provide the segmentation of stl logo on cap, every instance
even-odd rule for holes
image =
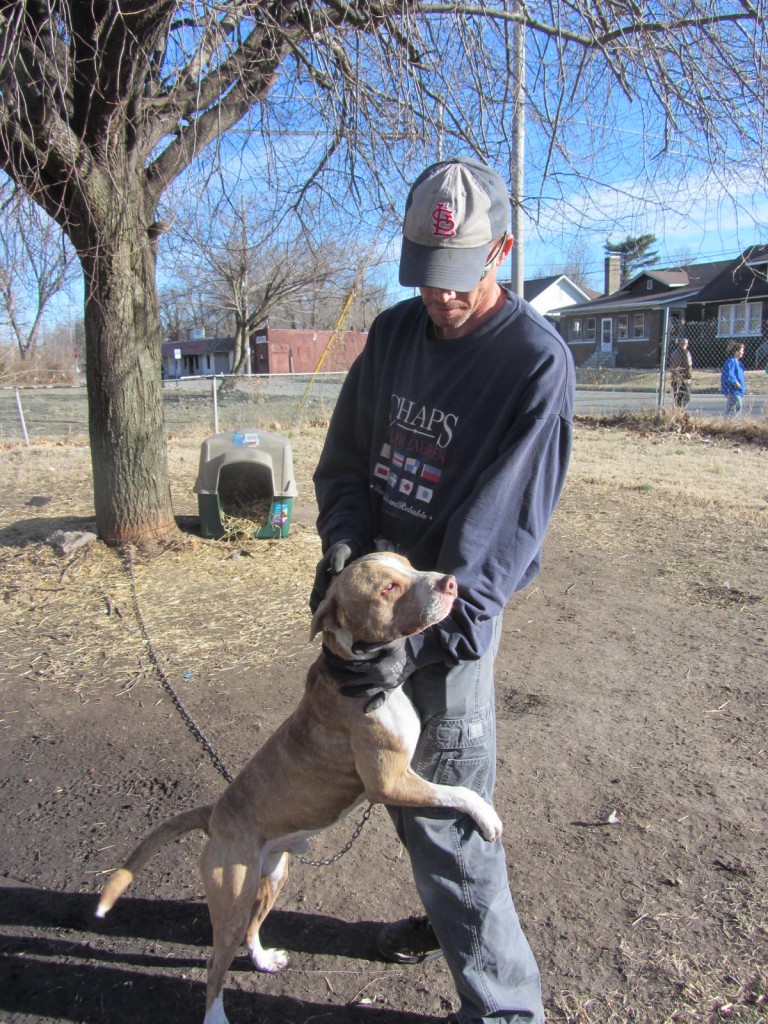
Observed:
[[[439,202],[432,213],[432,219],[434,226],[433,234],[437,237],[454,237],[456,234],[456,225],[451,207],[446,202]]]

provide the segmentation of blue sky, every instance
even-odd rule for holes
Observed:
[[[629,235],[656,234],[661,267],[684,262],[704,262],[733,258],[752,244],[768,244],[768,195],[758,179],[751,181],[741,178],[724,183],[708,178],[655,182],[655,196],[648,196],[633,183],[617,181],[591,192],[588,199],[572,197],[568,216],[559,213],[560,205],[549,208],[545,201],[539,208],[538,222],[527,219],[524,243],[524,266],[526,280],[562,270],[570,252],[580,253],[589,276],[589,286],[600,292],[604,289],[604,240],[620,241]],[[401,289],[397,282],[399,239],[397,235],[386,248],[381,262],[371,270],[372,276],[387,281],[392,302],[414,292]],[[62,296],[51,311],[48,322],[68,319],[70,303]],[[73,296],[72,311],[77,319],[81,314],[79,298]],[[508,263],[501,268],[501,279],[510,276]]]
[[[584,215],[602,210],[608,224],[612,218],[616,227],[608,233],[588,228],[582,232],[578,225],[550,220],[528,225],[524,247],[525,277],[530,278],[549,271],[573,245],[585,252],[585,263],[592,277],[591,284],[598,290],[603,285],[604,240],[621,241],[629,235],[656,234],[661,266],[672,266],[679,262],[705,262],[735,257],[751,244],[768,244],[768,196],[757,181],[735,181],[728,184],[728,195],[721,183],[711,179],[666,183],[667,208],[658,208],[641,194],[634,194],[629,187],[619,197],[616,187],[596,191],[591,196],[593,208]]]
[[[590,288],[603,291],[605,240],[618,242],[630,235],[655,234],[660,267],[733,258],[752,244],[768,244],[768,191],[764,178],[745,174],[735,146],[733,169],[714,174],[689,153],[667,151],[658,161],[652,152],[659,146],[659,136],[642,128],[643,112],[630,104],[616,112],[617,120],[608,125],[573,121],[577,133],[567,136],[569,160],[550,159],[548,136],[531,125],[526,141],[525,211],[524,268],[526,280],[559,272],[572,260],[585,270]],[[256,204],[259,192],[269,194],[269,175],[280,184],[305,180],[323,146],[323,135],[308,131],[277,130],[266,149],[258,137],[237,130],[217,149],[234,195],[243,194]],[[370,272],[371,279],[386,280],[393,301],[407,294],[397,284],[400,214],[388,217],[383,230],[371,196],[351,194],[342,161],[328,182],[344,210],[344,231],[353,261],[369,246],[366,237],[377,239],[382,253]],[[406,162],[402,153],[390,152],[379,169],[386,179],[386,186],[398,212],[404,205],[408,180],[435,156],[411,168],[404,165],[421,159],[412,152]],[[49,319],[68,315],[68,302],[58,302]],[[190,182],[203,180],[200,166],[190,169]],[[169,193],[163,214],[173,219],[173,201]],[[583,172],[586,180],[600,184],[585,185],[576,172]],[[501,269],[502,279],[510,273],[508,264]],[[75,294],[71,300],[76,309],[80,301]],[[543,165],[551,176],[542,179]],[[358,248],[353,237],[360,230]],[[163,282],[162,260],[158,281]]]
[[[628,129],[635,114],[628,110],[621,130],[616,129],[623,145],[604,160],[594,153],[582,161],[586,180],[598,183],[586,186],[566,167],[555,167],[554,174],[561,182],[570,180],[573,187],[569,192],[539,177],[541,140],[532,131],[527,140],[527,152],[524,252],[524,277],[528,279],[560,272],[571,259],[584,268],[591,288],[603,291],[606,238],[617,243],[632,235],[655,234],[660,267],[735,258],[749,246],[768,243],[768,185],[759,172],[747,173],[735,146],[733,164],[717,171],[683,153],[668,152],[656,162],[649,154],[657,140],[654,135]],[[388,275],[396,290],[398,243],[390,245]],[[594,128],[585,123],[579,145],[588,150]],[[501,276],[509,276],[509,265],[503,266]]]
[[[591,288],[603,292],[604,270],[604,244],[606,237],[619,242],[629,235],[652,233],[658,238],[659,266],[672,266],[680,262],[705,262],[734,258],[752,244],[768,244],[768,194],[759,190],[748,193],[734,188],[734,196],[726,196],[713,181],[705,189],[699,184],[689,187],[690,199],[680,205],[681,212],[655,210],[638,197],[615,208],[616,230],[609,233],[579,226],[562,219],[541,220],[539,224],[527,222],[524,243],[524,266],[526,280],[563,269],[570,246],[583,250]],[[394,239],[381,262],[371,273],[388,281],[391,301],[414,294],[412,289],[401,289],[397,283],[399,239]],[[66,321],[71,303],[62,296],[51,311],[48,322]],[[596,205],[612,202],[614,191],[606,190],[605,195],[593,193],[592,199]],[[80,299],[73,297],[72,313],[76,319],[81,316]],[[509,278],[510,267],[508,262],[501,267],[500,279]]]
[[[642,195],[615,186],[592,192],[590,207],[576,203],[572,220],[543,215],[537,224],[527,220],[524,242],[524,267],[526,280],[563,269],[570,247],[584,252],[584,264],[590,275],[589,285],[598,291],[604,290],[604,240],[621,241],[629,235],[656,234],[660,267],[670,267],[683,262],[698,263],[734,258],[750,245],[768,243],[768,194],[755,182],[733,182],[728,185],[730,195],[714,179],[667,184],[669,200],[674,199],[676,210],[657,208]],[[406,294],[397,287],[397,244],[393,247],[389,275],[393,283],[393,295]],[[579,227],[580,216],[587,224],[597,216],[600,210],[606,225],[614,223],[614,230]],[[501,278],[510,276],[509,262],[501,268]]]

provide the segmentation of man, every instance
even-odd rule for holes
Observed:
[[[689,340],[686,336],[678,341],[669,358],[669,366],[671,373],[671,387],[675,406],[683,409],[688,405],[691,396],[690,383],[692,376],[692,358],[689,348]]]
[[[500,639],[502,610],[514,592],[528,584],[538,572],[543,536],[564,481],[571,448],[574,373],[569,351],[557,332],[525,303],[498,285],[497,272],[514,244],[509,234],[509,194],[499,175],[471,158],[432,164],[414,182],[406,202],[399,283],[420,289],[420,295],[384,312],[373,322],[365,348],[350,370],[337,403],[314,479],[319,509],[318,528],[325,554],[318,566],[312,603],[315,608],[331,576],[350,559],[380,546],[402,552],[419,568],[455,574],[460,592],[450,617],[378,662],[347,692],[374,708],[402,678],[420,716],[422,731],[413,764],[416,771],[430,781],[470,785],[490,801],[495,777],[495,729],[493,663]],[[411,861],[417,889],[428,915],[387,926],[379,935],[379,948],[386,959],[412,964],[444,953],[461,1001],[459,1022],[543,1020],[539,971],[512,904],[502,843],[486,843],[470,820],[451,811],[396,808],[391,814]],[[517,770],[525,771],[525,752],[521,750]]]

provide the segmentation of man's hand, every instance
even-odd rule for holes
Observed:
[[[345,565],[359,556],[358,548],[352,541],[342,540],[331,545],[321,560],[317,564],[314,582],[309,601],[311,611],[314,614],[324,597],[331,579],[335,575],[341,572]]]
[[[364,713],[369,713],[382,705],[391,691],[400,686],[415,670],[415,666],[408,656],[406,649],[406,638],[391,642],[371,659],[360,662],[350,661],[345,663],[345,670],[351,678],[349,683],[341,687],[340,692],[347,697],[364,697],[368,700],[364,708]],[[360,682],[351,681],[358,674]]]

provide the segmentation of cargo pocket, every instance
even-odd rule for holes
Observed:
[[[489,760],[488,756],[474,756],[470,757],[452,756],[441,758],[438,774],[433,781],[438,784],[466,787],[481,795],[488,775]]]
[[[436,784],[465,786],[481,794],[487,781],[494,743],[491,709],[490,704],[473,715],[460,719],[434,719],[428,723],[423,735],[424,741],[414,767],[417,774]]]

